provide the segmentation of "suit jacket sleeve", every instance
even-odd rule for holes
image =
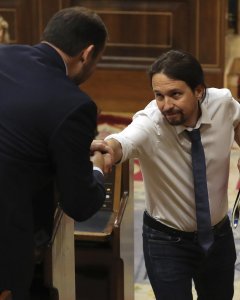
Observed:
[[[90,147],[94,134],[96,126],[96,107],[95,103],[88,101],[81,105],[67,116],[61,124],[57,128],[52,136],[50,144],[50,151],[53,163],[55,169],[57,186],[60,193],[60,205],[65,212],[77,221],[82,221],[92,216],[96,211],[100,209],[105,199],[104,176],[98,171],[93,171],[93,166],[90,160]]]

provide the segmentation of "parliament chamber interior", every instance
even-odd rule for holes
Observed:
[[[145,106],[153,97],[146,71],[150,64],[162,53],[170,49],[182,49],[192,53],[201,62],[208,87],[229,87],[235,98],[240,97],[240,47],[237,49],[232,47],[240,32],[239,14],[240,8],[240,1],[234,1],[234,11],[228,0],[146,0],[53,0],[49,1],[41,0],[32,1],[24,0],[0,0],[0,14],[8,24],[9,36],[8,43],[35,44],[40,41],[42,31],[51,15],[62,8],[73,6],[84,6],[94,10],[101,16],[109,31],[109,39],[103,57],[91,78],[81,86],[95,101],[101,113],[132,114]],[[85,222],[77,223],[58,210],[55,215],[55,231],[51,247],[49,247],[47,256],[36,269],[36,282],[42,282],[33,289],[32,300],[44,299],[75,300],[134,300],[134,285],[134,161],[128,161],[121,165],[117,165],[109,175],[105,177],[106,200],[101,210]]]

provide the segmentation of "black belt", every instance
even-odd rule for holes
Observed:
[[[182,231],[165,225],[153,218],[145,211],[144,214],[143,223],[147,225],[151,228],[160,231],[165,232],[173,236],[176,236],[188,239],[195,239],[197,235],[197,231],[191,232]],[[216,235],[220,233],[230,226],[230,222],[227,214],[221,221],[212,227],[213,233]]]

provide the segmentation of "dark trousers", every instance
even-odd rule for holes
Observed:
[[[156,221],[149,216],[144,213],[143,236],[143,248],[146,268],[150,282],[157,300],[192,300],[192,280],[198,295],[198,300],[232,300],[234,291],[234,267],[236,259],[236,253],[232,230],[230,226],[229,218],[227,217],[221,227],[214,231],[215,242],[208,254],[204,254],[197,242],[195,235],[193,233],[184,235],[184,232],[173,230],[169,227],[161,226],[161,230],[156,229],[157,226],[152,226]]]

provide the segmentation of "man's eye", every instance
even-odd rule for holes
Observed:
[[[156,93],[155,96],[157,100],[162,100],[163,98],[163,97],[160,93]]]
[[[178,98],[182,95],[181,94],[180,92],[177,92],[173,93],[173,95],[174,98]]]

